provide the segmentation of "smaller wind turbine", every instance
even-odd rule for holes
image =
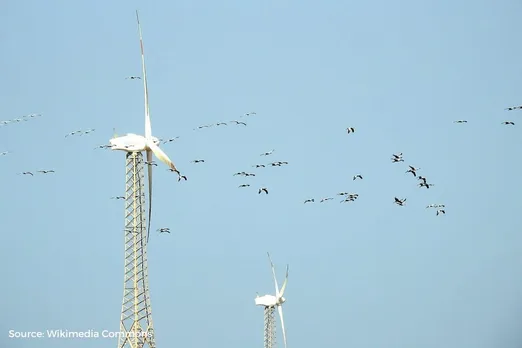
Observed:
[[[279,289],[275,273],[275,269],[269,253],[267,252],[268,257],[271,265],[276,294],[275,295],[267,295],[261,296],[257,295],[255,299],[255,305],[262,306],[265,308],[265,348],[272,348],[272,339],[276,332],[269,332],[276,328],[275,327],[274,323],[270,322],[273,318],[273,311],[276,306],[277,308],[281,324],[285,348],[287,346],[285,329],[283,316],[282,305],[286,300],[283,296],[285,291],[288,279],[288,272],[289,268],[287,264],[285,279],[281,289]]]

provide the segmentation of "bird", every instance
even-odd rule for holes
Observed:
[[[186,181],[187,181],[187,177],[184,175],[180,175],[178,178],[178,182],[182,180],[182,179]]]
[[[351,127],[347,127],[349,128],[346,128],[347,134],[353,133],[355,132],[355,128]]]
[[[426,187],[428,189],[432,186],[434,186],[434,184],[429,184],[425,182],[422,182],[421,184],[420,182],[418,186],[421,187]]]
[[[197,129],[208,128],[213,126],[211,125],[200,125],[202,126],[198,126]],[[195,128],[194,130],[196,130]]]
[[[245,176],[247,177],[250,176],[256,176],[256,174],[254,173],[245,173],[244,177]]]
[[[106,149],[111,147],[111,145],[100,145],[95,148],[93,149]]]
[[[44,174],[51,173],[55,173],[55,171],[53,170],[39,170],[37,171]]]
[[[18,174],[25,175],[29,175],[33,176],[35,175],[31,172],[23,172]]]
[[[504,121],[506,122],[502,122],[502,124],[507,125],[515,125],[515,123],[511,121]]]
[[[392,159],[392,163],[404,162],[405,161],[401,158],[397,158],[393,157]]]
[[[170,233],[170,228],[161,228],[157,230],[159,233]]]
[[[246,176],[247,173],[243,171],[244,172],[238,172],[233,175],[234,176],[240,175],[241,176]]]
[[[515,106],[506,108],[505,110],[513,110],[522,109],[522,105],[520,106]]]
[[[248,187],[251,185],[249,184],[241,184],[243,185],[239,185],[238,188],[241,188]]]
[[[203,159],[199,159],[191,161],[191,163],[202,163],[206,161]]]
[[[111,146],[111,150],[119,150],[129,152],[146,151],[146,161],[152,162],[153,154],[160,160],[166,164],[172,171],[177,173],[179,178],[181,174],[174,164],[163,150],[159,146],[159,139],[152,135],[147,80],[146,69],[144,55],[142,32],[137,10],[136,15],[140,42],[142,75],[143,77],[144,99],[144,110],[145,132],[144,136],[131,133],[118,137],[114,136],[110,141]],[[147,241],[149,241],[152,210],[152,184],[153,180],[152,173],[152,166],[148,166],[148,200]]]
[[[125,199],[125,196],[114,196],[116,197],[111,197],[111,199],[117,199],[115,200]]]
[[[321,199],[320,203],[330,200],[334,199],[330,197],[325,198]]]
[[[420,170],[420,168],[416,168],[412,166],[409,166],[409,169],[405,172],[408,173],[412,173],[414,177],[415,176],[416,178],[416,171],[419,170]]]
[[[274,167],[276,166],[280,166],[283,164],[279,162],[272,162],[274,163],[270,163],[268,164]]]
[[[307,203],[311,203],[310,202],[312,203],[316,201],[312,198],[313,199],[308,199],[304,201],[305,205]]]
[[[425,185],[427,183],[426,178],[422,176],[420,176],[419,175],[418,180],[421,180]]]
[[[341,192],[336,195],[338,195],[342,196],[345,195],[349,195],[349,193],[347,192]]]
[[[462,123],[466,123],[469,121],[465,120],[457,120],[453,122],[456,123],[460,123],[458,124]]]
[[[354,197],[348,197],[340,201],[340,203],[351,202],[356,200],[356,198]]]
[[[215,126],[226,125],[228,124],[224,122],[220,122],[215,124],[217,125]]]
[[[248,125],[244,122],[241,122],[236,120],[233,120],[229,122],[233,122],[237,124],[235,125],[241,125],[239,124],[246,126]]]
[[[154,166],[158,166],[156,165],[158,164],[153,161],[148,162],[150,161],[144,161],[144,164],[151,166],[151,165]]]
[[[141,77],[137,76],[130,76],[125,79],[131,79],[132,80],[137,79],[141,80]]]
[[[262,194],[260,193],[264,192],[267,194],[268,194],[268,189],[264,187],[262,188],[260,188],[258,192],[258,194]]]
[[[95,131],[95,129],[89,129],[87,130],[82,132],[80,135],[85,135]]]
[[[261,154],[260,156],[267,156],[272,154],[275,150],[274,149],[272,150]]]
[[[177,137],[171,138],[167,140],[164,140],[163,143],[164,144],[172,142],[178,139],[179,137],[178,135]]]
[[[252,167],[259,168],[263,168],[266,166],[263,164],[255,164],[257,165],[253,165]]]
[[[1,152],[0,155],[0,156],[4,156],[10,153],[9,151],[3,151],[5,152]]]
[[[353,175],[353,180],[355,180],[359,178],[359,179],[363,179],[362,175],[358,174],[354,176]]]
[[[446,206],[443,204],[431,204],[425,207],[427,208],[425,209],[430,208],[443,208]]]
[[[437,217],[439,214],[445,214],[445,210],[441,209],[438,209],[436,213]]]
[[[78,130],[71,132],[64,136],[66,137],[74,135],[82,132],[82,130]]]
[[[245,113],[244,116],[256,115],[256,112],[248,112],[250,113]]]
[[[396,197],[395,198],[394,203],[401,206],[404,206],[405,202],[406,202],[406,198],[402,199],[400,199]]]

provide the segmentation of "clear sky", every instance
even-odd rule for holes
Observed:
[[[152,309],[157,347],[262,347],[263,309],[254,305],[255,293],[274,293],[266,251],[271,253],[281,282],[287,262],[291,269],[284,308],[289,347],[428,348],[519,348],[522,322],[522,243],[520,201],[522,111],[504,111],[505,107],[522,104],[521,2],[513,0],[487,1],[310,1],[304,0],[108,1],[8,0],[2,4],[0,119],[6,120],[41,112],[42,117],[0,128],[0,150],[13,152],[0,158],[2,244],[0,258],[3,264],[0,291],[0,347],[116,347],[116,340],[8,339],[8,330],[39,331],[50,329],[118,331],[123,289],[123,201],[109,199],[124,193],[124,152],[93,149],[108,142],[115,128],[119,134],[144,132],[142,83],[124,77],[141,74],[135,10],[139,8],[147,62],[153,135],[166,138],[180,136],[176,143],[161,145],[189,180],[179,183],[163,164],[155,168],[152,228],[171,227],[172,234],[151,233],[149,260]],[[199,125],[233,120],[250,111],[246,127],[229,125],[194,131]],[[434,187],[420,189],[406,165],[415,165]],[[358,201],[340,205],[339,191],[358,192]],[[254,169],[254,164],[288,160],[285,167]],[[54,168],[55,174],[24,176],[16,173]],[[424,207],[433,203],[446,204],[446,216]],[[63,137],[70,131],[96,128],[90,135]],[[394,152],[403,152],[405,163],[390,163]],[[236,171],[253,171],[256,177],[233,177]],[[404,208],[393,204],[395,196],[408,199]],[[267,186],[269,195],[258,195],[257,188]],[[302,204],[308,197],[317,199],[314,204]],[[355,133],[346,135],[345,127],[355,127]],[[266,159],[259,154],[274,149]],[[515,127],[500,124],[511,119]],[[359,172],[365,179],[351,180]],[[206,163],[189,163],[202,157]],[[319,204],[322,197],[336,198]]]

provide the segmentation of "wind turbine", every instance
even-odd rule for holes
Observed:
[[[137,10],[136,12],[141,50],[141,57],[144,86],[145,110],[145,136],[131,133],[118,137],[115,133],[110,141],[110,146],[112,150],[126,151],[125,211],[124,260],[124,289],[120,325],[120,333],[118,344],[118,348],[156,348],[151,311],[148,276],[147,246],[150,232],[152,193],[152,166],[148,164],[148,189],[149,193],[148,226],[146,226],[144,184],[144,165],[152,162],[152,152],[158,158],[169,166],[171,171],[181,175],[173,163],[159,147],[160,140],[152,135],[149,107],[148,91],[141,28]],[[146,151],[147,161],[143,161],[143,151]],[[147,232],[145,239],[145,228]]]
[[[168,165],[171,170],[181,176],[181,174],[173,163],[163,150],[159,148],[160,140],[156,137],[152,136],[151,124],[149,107],[149,103],[147,79],[145,61],[141,26],[139,20],[138,11],[136,11],[136,15],[139,33],[141,53],[142,70],[144,89],[145,115],[145,136],[129,133],[124,136],[118,137],[114,137],[110,140],[111,150],[118,150],[125,151],[129,153],[146,151],[147,160],[148,164],[152,162],[152,153],[163,162]],[[152,166],[148,165],[148,184],[149,200],[148,215],[147,242],[148,242],[150,231],[152,200]]]
[[[277,307],[281,323],[284,343],[285,348],[287,347],[286,334],[283,316],[282,305],[286,300],[283,296],[285,291],[288,279],[288,266],[287,264],[285,280],[280,290],[279,289],[275,273],[275,269],[269,253],[267,253],[271,265],[275,288],[275,295],[267,295],[261,296],[257,295],[255,299],[255,304],[264,307],[264,348],[276,348],[276,340],[274,310]]]

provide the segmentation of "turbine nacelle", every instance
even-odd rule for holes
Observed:
[[[272,295],[266,295],[262,296],[257,296],[255,299],[255,304],[259,306],[268,307],[273,307],[277,305],[281,305],[287,300],[283,297],[281,297],[278,302],[278,300],[276,296]]]
[[[127,135],[110,139],[111,150],[119,150],[128,152],[145,151],[150,150],[150,148],[147,144],[147,141],[145,137],[137,134],[129,133]],[[151,136],[152,140],[155,145],[159,145],[160,141],[157,137]]]

